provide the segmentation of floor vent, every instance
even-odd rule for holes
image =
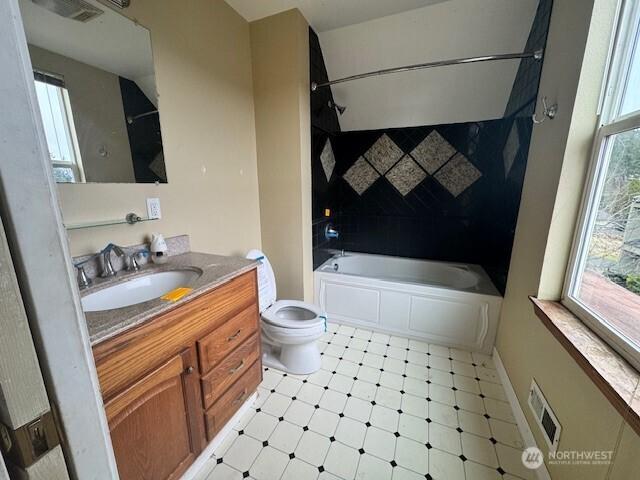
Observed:
[[[540,428],[551,452],[556,452],[560,436],[561,426],[534,379],[532,379],[528,402],[530,408],[536,420],[536,422]]]

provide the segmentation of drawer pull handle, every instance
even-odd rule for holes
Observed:
[[[240,328],[237,332],[232,335],[228,337],[227,341],[230,342],[234,340],[240,335],[241,331],[241,329]]]
[[[185,371],[186,374],[190,374],[194,372],[194,367],[192,366],[190,366],[186,368]]]
[[[242,369],[244,366],[244,360],[242,360],[235,368],[231,368],[229,371],[229,374],[234,374],[238,371]]]
[[[245,399],[247,392],[245,389],[232,403],[234,405],[241,402]]]

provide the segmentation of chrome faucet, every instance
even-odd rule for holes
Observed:
[[[104,278],[114,276],[118,273],[114,269],[111,260],[111,251],[115,252],[120,258],[125,254],[121,247],[110,243],[102,250],[103,260],[103,270],[100,276]]]
[[[136,272],[140,270],[140,266],[137,259],[138,256],[144,254],[148,254],[148,250],[145,248],[141,249],[128,255],[128,259],[126,269],[128,271]]]
[[[91,279],[87,275],[84,269],[84,264],[75,265],[77,272],[77,280],[80,291],[81,290],[88,288],[92,283]]]

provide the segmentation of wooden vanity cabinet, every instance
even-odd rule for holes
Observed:
[[[262,376],[256,271],[252,270],[235,278],[211,291],[134,328],[94,346],[93,351],[115,455],[121,480],[163,480],[179,478],[238,409],[256,390]]]

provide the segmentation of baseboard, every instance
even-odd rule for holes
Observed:
[[[257,393],[255,393],[250,397],[248,398],[240,408],[211,442],[207,445],[194,462],[182,476],[180,480],[192,480],[196,475],[204,466],[207,461],[212,457],[213,453],[237,424],[243,416],[253,405],[257,397]]]
[[[504,366],[498,352],[494,346],[493,353],[493,358],[497,372],[505,391],[506,396],[514,414],[518,428],[526,447],[534,447],[539,448],[524,414]],[[545,464],[543,463],[539,468],[534,471],[538,480],[552,480]]]

